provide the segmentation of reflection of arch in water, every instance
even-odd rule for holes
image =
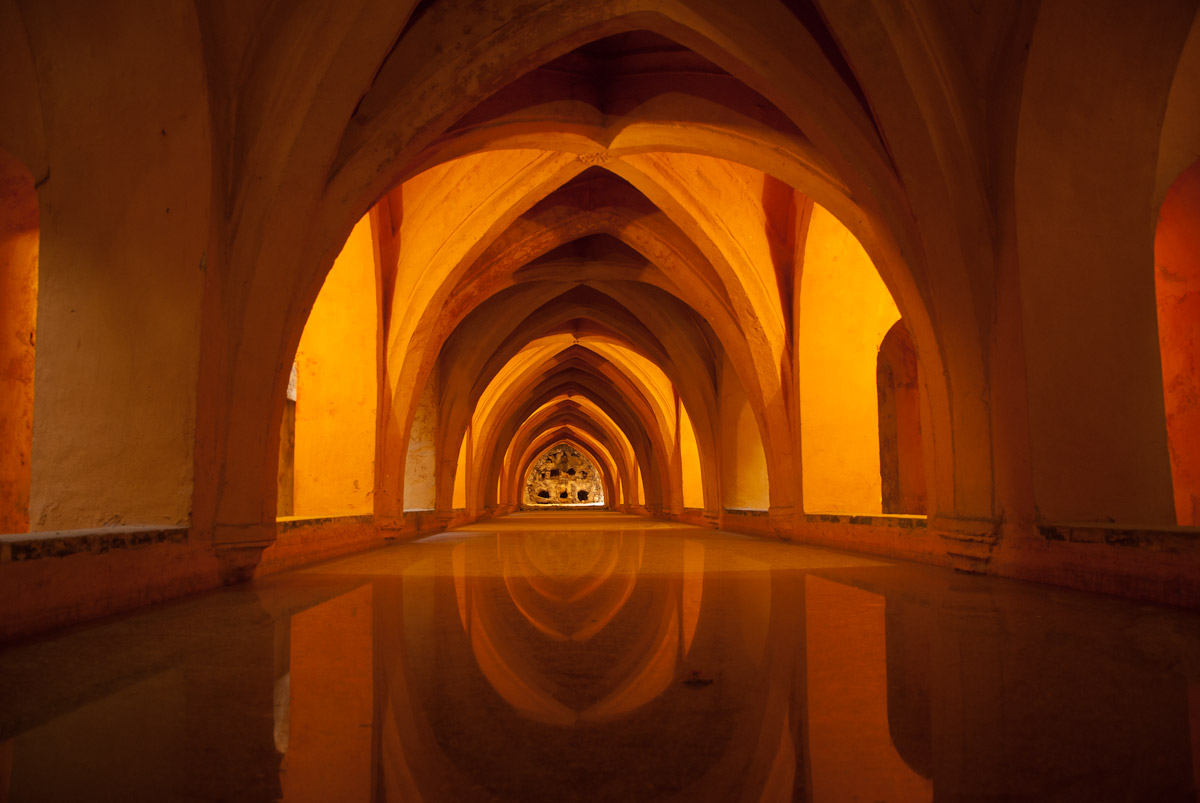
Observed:
[[[906,765],[922,777],[932,778],[934,773],[932,725],[932,635],[937,625],[930,607],[888,599],[884,604],[888,728],[895,749]]]
[[[625,643],[628,632],[656,633],[624,626],[639,617],[649,597],[679,599],[681,639],[667,644],[681,647],[673,682],[658,697],[607,720],[578,718],[598,744],[622,739],[627,715],[656,743],[678,746],[690,739],[697,721],[672,714],[693,707],[690,701],[709,692],[679,682],[695,667],[715,677],[714,653],[732,645],[731,659],[720,675],[728,711],[704,711],[705,733],[700,742],[715,745],[710,761],[698,762],[693,751],[638,751],[629,755],[627,771],[638,778],[666,769],[681,786],[676,799],[707,801],[735,799],[790,800],[798,778],[796,756],[804,754],[804,712],[795,695],[796,660],[803,655],[794,635],[804,629],[803,587],[771,581],[766,563],[682,537],[665,552],[647,548],[639,575],[644,583],[683,571],[684,581],[660,586],[646,596],[640,586],[631,601],[640,610],[604,634]],[[520,757],[525,750],[557,750],[568,733],[528,716],[492,686],[493,679],[478,670],[473,632],[483,627],[494,641],[524,638],[526,655],[539,648],[543,656],[577,648],[575,644],[546,640],[531,632],[507,604],[490,538],[455,542],[446,553],[403,569],[401,582],[376,582],[376,610],[405,611],[403,627],[391,616],[375,618],[375,651],[379,733],[375,754],[387,799],[422,800],[436,789],[440,797],[468,800],[478,784],[495,780],[488,767],[502,761],[508,778],[517,777],[522,769],[543,770],[548,788],[572,789],[576,779],[563,766],[546,767]],[[521,546],[550,575],[567,575],[595,561],[600,551],[588,545],[568,566],[553,567],[535,543]],[[685,612],[698,611],[702,590],[707,601],[700,630]],[[621,649],[611,667],[627,675],[629,650]],[[705,566],[719,575],[711,585],[700,583]],[[488,608],[500,614],[485,621],[475,615]],[[571,717],[588,706],[566,705]],[[494,741],[498,726],[507,736],[503,743]],[[521,675],[527,684],[539,682],[537,675]],[[551,701],[565,702],[566,695],[556,694]],[[629,637],[638,646],[655,644]],[[457,606],[447,594],[458,593]]]
[[[544,534],[543,539],[499,535],[497,543],[504,581],[511,600],[533,626],[548,637],[562,640],[585,641],[604,628],[627,602],[635,587],[644,549],[644,537],[630,536],[608,537],[579,533],[566,540],[554,534]],[[563,612],[576,608],[569,630],[562,626]],[[561,558],[570,556],[582,559],[569,561],[574,565],[564,565]],[[544,540],[564,543],[544,544]],[[554,562],[547,566],[547,557]]]
[[[564,704],[562,697],[579,696],[579,690],[562,688],[551,680],[552,673],[532,658],[530,626],[542,637],[558,642],[586,642],[614,621],[632,597],[642,565],[645,535],[624,534],[583,544],[574,561],[550,561],[542,546],[561,551],[563,539],[530,539],[521,535],[499,536],[495,544],[502,571],[499,579],[493,573],[469,571],[473,565],[486,565],[495,560],[484,542],[456,545],[452,556],[459,613],[479,667],[493,689],[521,714],[537,722],[559,726],[610,721],[638,709],[663,693],[676,677],[678,663],[686,657],[695,634],[703,593],[704,546],[694,541],[682,541],[672,562],[680,563],[683,571],[666,592],[653,594],[649,611],[641,616],[622,640],[628,648],[614,658],[601,690],[586,706]],[[504,592],[494,586],[503,582]]]

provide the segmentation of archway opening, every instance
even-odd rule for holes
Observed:
[[[1200,525],[1200,413],[1200,160],[1179,175],[1170,187],[1160,209],[1155,238],[1155,280],[1168,440],[1177,524]]]
[[[702,465],[694,427],[684,405],[681,402],[678,406],[678,428],[677,435],[680,445],[682,504],[685,509],[699,509],[705,507]]]
[[[877,358],[877,381],[880,473],[881,479],[882,512],[886,514],[925,514],[927,507],[926,481],[923,454],[919,368],[916,351],[903,320],[894,324],[882,341]]]
[[[607,504],[600,470],[587,455],[569,443],[560,442],[544,452],[533,462],[525,473],[525,489],[523,505],[528,508],[551,507],[555,508],[602,507]]]
[[[900,319],[900,312],[871,259],[853,234],[827,210],[814,204],[806,245],[800,292],[799,357],[804,507],[807,512],[864,514],[885,513],[881,481],[878,364],[881,344]]]
[[[277,516],[313,517],[372,513],[373,507],[375,466],[378,357],[378,315],[376,269],[369,216],[364,216],[355,226],[327,276],[306,323],[296,354],[281,424]]]
[[[524,40],[501,59],[476,64],[464,51],[445,63],[428,49],[429,16],[404,31],[358,101],[327,172],[312,233],[281,248],[280,264],[300,264],[304,289],[289,294],[287,341],[295,343],[297,311],[307,304],[341,232],[373,202],[384,314],[376,515],[389,521],[416,510],[492,515],[520,505],[520,475],[496,464],[507,453],[491,429],[476,426],[478,444],[463,450],[461,437],[476,404],[453,369],[479,353],[477,375],[529,339],[557,326],[539,305],[560,306],[553,285],[576,285],[581,320],[595,318],[622,333],[643,327],[631,341],[666,372],[688,407],[691,431],[656,398],[611,399],[634,442],[638,466],[622,459],[621,496],[651,515],[677,515],[683,508],[775,510],[786,528],[799,497],[798,295],[809,208],[814,200],[851,226],[905,309],[929,370],[930,429],[947,426],[944,376],[920,292],[904,261],[907,217],[892,227],[887,186],[861,170],[876,164],[871,142],[857,142],[831,161],[836,132],[865,132],[853,103],[825,122],[798,113],[809,75],[792,69],[781,84],[761,79],[777,73],[764,48],[653,9],[614,17],[596,8]],[[491,307],[483,334],[506,326],[510,339],[462,337],[467,348],[442,350],[459,323],[500,293],[522,303]],[[404,77],[411,62],[483,78],[447,103],[420,76]],[[240,521],[251,507],[241,491],[219,496],[219,520]],[[279,391],[288,367],[270,354]],[[477,34],[505,16],[481,16]],[[607,296],[593,311],[583,292]],[[227,477],[255,473],[232,465]],[[307,266],[308,254],[320,255],[320,266]]]
[[[722,507],[726,510],[768,510],[770,505],[770,482],[766,455],[759,429],[751,404],[730,359],[726,356],[721,370],[718,401],[722,423],[721,462]]]

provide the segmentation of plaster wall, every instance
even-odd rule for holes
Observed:
[[[825,209],[814,204],[806,245],[800,292],[799,359],[804,508],[808,513],[882,513],[878,423],[877,352],[883,337],[900,316],[897,307],[872,262],[852,233]]]
[[[31,43],[19,8],[15,0],[0,0],[0,148],[7,151],[21,162],[37,180],[46,176],[45,138],[35,65],[30,47]]]
[[[1155,159],[1161,132],[1147,121],[1161,121],[1177,59],[1195,10],[1177,2],[1156,6],[1156,15],[1119,0],[1084,2],[1062,0],[1042,5],[1025,69],[1014,177],[1014,203],[1020,267],[1021,312],[1026,358],[1032,483],[1037,514],[1042,521],[1166,524],[1174,520],[1156,320],[1153,260]]]
[[[193,4],[179,0],[136,0],[116,6],[50,1],[24,5],[22,12],[35,60],[47,149],[47,171],[38,193],[42,206],[37,318],[39,326],[30,506],[32,529],[47,530],[126,524],[169,525],[188,523],[191,513],[201,304],[211,210],[211,134],[203,56]],[[147,47],[146,30],[153,30],[153,47]]]
[[[366,216],[357,223],[327,277],[306,324],[297,353],[297,378],[294,511],[296,516],[320,516],[371,513],[373,506],[377,390],[377,313],[375,267],[370,221]]]
[[[431,376],[421,397],[414,416],[406,458],[404,481],[404,511],[431,510],[436,507],[436,442],[437,412],[437,375],[435,371]]]
[[[729,358],[725,356],[722,370],[719,399],[722,452],[722,506],[727,509],[767,510],[770,504],[768,467],[756,420],[745,393]],[[643,503],[642,494],[639,490],[639,504]]]
[[[37,293],[38,211],[33,178],[16,159],[0,150],[0,445],[0,534],[28,531],[30,472],[33,426],[34,354]]]

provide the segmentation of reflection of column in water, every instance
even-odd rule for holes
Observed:
[[[274,740],[277,751],[282,754],[286,754],[289,746],[290,726],[290,671],[277,679],[274,690],[273,703]]]
[[[9,739],[0,743],[0,800],[8,800],[11,786],[11,781],[13,765],[14,743],[14,739]]]
[[[1193,771],[1198,800],[1200,800],[1200,681],[1194,680],[1189,685],[1188,690],[1190,717],[1191,742],[1193,754]]]
[[[809,575],[806,580],[806,615],[809,745],[814,802],[853,800],[924,801],[932,800],[932,781],[922,777],[905,764],[892,743],[888,724],[884,597]]]
[[[653,611],[625,641],[636,652],[610,659],[626,668],[620,676],[606,677],[598,696],[585,694],[568,683],[561,698],[548,690],[556,688],[555,668],[529,659],[538,652],[536,643],[529,643],[527,626],[531,626],[541,640],[582,645],[594,637],[621,613],[636,585],[646,538],[642,533],[618,536],[578,534],[565,544],[559,535],[506,534],[497,536],[494,547],[501,566],[500,579],[486,571],[478,576],[469,569],[487,541],[458,545],[452,551],[456,595],[462,624],[469,635],[475,661],[493,689],[528,720],[559,726],[615,720],[655,699],[672,684],[681,655],[682,627],[694,635],[703,581],[693,577],[685,594],[656,595]],[[703,547],[682,551],[695,559],[694,574],[703,570]],[[503,583],[507,599],[495,595],[495,582]],[[579,701],[590,696],[590,702],[579,706]]]
[[[372,585],[366,585],[291,617],[290,686],[290,726],[281,778],[285,800],[289,803],[304,801],[371,801],[371,765],[373,708],[373,682]]]

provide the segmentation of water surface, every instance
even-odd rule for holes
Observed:
[[[0,801],[666,801],[1196,800],[1200,762],[1200,616],[1194,613],[607,513],[539,513],[515,516],[194,597],[12,646],[0,653]]]

